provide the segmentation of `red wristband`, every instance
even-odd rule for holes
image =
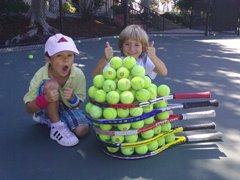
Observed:
[[[41,95],[37,97],[35,101],[37,106],[41,109],[43,109],[47,106],[49,102],[48,101],[45,97],[44,95]]]

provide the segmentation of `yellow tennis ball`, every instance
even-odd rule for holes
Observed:
[[[125,131],[130,129],[131,128],[131,124],[129,123],[125,123],[123,124],[117,124],[117,128],[121,131]]]
[[[99,137],[101,141],[106,142],[110,141],[111,137],[110,135],[100,134],[98,134],[98,138]]]
[[[29,60],[33,60],[34,56],[31,54],[29,54],[28,57]]]
[[[89,87],[88,92],[89,97],[93,99],[94,99],[95,93],[95,92],[99,89],[94,86],[90,86],[92,87]]]
[[[132,147],[123,147],[125,148],[121,148],[120,150],[123,155],[127,155],[128,156],[132,155],[134,152],[134,148]]]
[[[106,92],[112,91],[116,89],[116,84],[114,80],[108,79],[104,81],[102,85],[103,90]]]
[[[136,100],[140,102],[147,102],[150,98],[150,94],[148,90],[144,89],[139,89],[141,90],[137,90],[135,96]]]
[[[159,148],[160,147],[166,144],[165,142],[165,138],[163,137],[157,140],[158,144]]]
[[[148,113],[152,111],[153,111],[153,105],[152,104],[144,107],[143,108],[143,113]]]
[[[129,111],[131,116],[133,117],[137,116],[141,116],[143,113],[143,108],[141,107],[136,107],[134,108],[130,108],[130,110]]]
[[[146,119],[144,119],[144,123],[145,125],[149,125],[153,123],[154,123],[155,120],[153,116],[151,117],[150,117]]]
[[[125,118],[129,116],[129,109],[127,108],[128,109],[118,108],[117,111],[118,117],[121,118]]]
[[[134,134],[130,135],[125,135],[125,141],[129,143],[134,142],[136,142],[138,139],[138,134]]]
[[[110,104],[117,104],[119,102],[120,98],[120,96],[118,92],[116,91],[111,91],[107,93],[106,96],[106,101]]]
[[[99,74],[100,75],[96,75],[93,79],[93,85],[98,88],[102,88],[104,80],[105,80],[103,75]]]
[[[143,83],[145,83],[143,78],[141,77],[135,77],[131,79],[131,86],[134,90],[138,90],[143,89],[145,84]]]
[[[104,108],[103,113],[103,117],[106,119],[115,119],[117,117],[117,113],[116,109],[112,108]]]
[[[117,76],[119,79],[124,78],[128,78],[130,73],[129,74],[129,70],[128,69],[124,67],[120,67],[120,69],[119,67],[116,73],[117,73]]]
[[[90,108],[94,105],[90,102],[88,102],[85,107],[85,110],[88,114],[90,110]]]
[[[175,134],[171,134],[165,137],[165,142],[168,143],[169,143],[175,140],[176,137]]]
[[[115,79],[116,75],[116,70],[115,69],[111,67],[107,67],[107,68],[103,70],[103,75],[105,79]]]
[[[89,113],[91,117],[96,118],[101,118],[102,116],[102,108],[98,106],[94,105],[91,105],[93,106],[89,109]]]
[[[163,124],[162,127],[162,132],[166,132],[170,131],[172,127],[171,123],[165,123],[167,124]]]
[[[154,107],[158,109],[163,108],[165,108],[168,104],[169,103],[165,100],[163,101],[161,101],[155,104],[154,103]]]
[[[160,125],[158,126],[157,126],[154,128],[153,129],[155,135],[160,134],[162,130],[162,126]]]
[[[118,89],[121,91],[125,91],[130,89],[131,88],[131,84],[130,80],[126,78],[123,78],[119,80],[117,84]]]
[[[125,91],[121,93],[120,96],[120,102],[124,104],[129,104],[133,103],[134,99],[134,97],[132,93],[133,92],[127,91]]]
[[[111,136],[111,139],[113,143],[120,143],[124,142],[124,136],[120,135],[115,135],[117,136]]]
[[[157,89],[151,86],[150,86],[146,89],[148,90],[150,94],[150,99],[149,97],[150,100],[158,98],[157,97]]]
[[[101,130],[111,130],[112,129],[112,125],[110,124],[100,124],[99,126]]]
[[[143,77],[145,83],[144,84],[144,88],[146,88],[150,87],[151,83],[152,83],[150,77],[146,76]]]
[[[116,153],[119,149],[119,147],[111,147],[107,146],[107,150],[111,153]]]
[[[131,75],[135,77],[135,76],[144,77],[145,75],[145,71],[144,67],[139,65],[137,65],[133,66],[133,68],[131,70]]]
[[[157,114],[157,118],[160,120],[165,120],[169,118],[169,112],[167,111],[165,111]]]
[[[136,59],[135,58],[131,56],[128,56],[124,58],[123,61],[123,66],[130,70],[132,69],[132,67],[136,65]]]
[[[116,56],[114,57],[112,57],[110,61],[110,66],[115,69],[117,69],[121,67],[123,63],[122,64],[122,59],[120,57]]]
[[[100,102],[105,102],[106,98],[106,92],[104,90],[100,89],[96,91],[94,97],[95,101]]]
[[[157,92],[160,97],[166,96],[170,94],[170,90],[169,86],[168,86],[164,84],[163,84],[159,86],[158,85]]]
[[[156,140],[152,142],[147,145],[148,147],[148,151],[153,151],[157,149],[158,149],[158,141]]]
[[[150,130],[140,133],[142,138],[147,139],[149,139],[153,137],[154,136],[154,132],[151,128]]]
[[[148,146],[145,144],[143,144],[143,145],[135,147],[135,152],[138,154],[142,155],[147,153],[148,151]]]
[[[141,120],[141,121],[132,122],[131,125],[132,128],[134,129],[138,129],[144,127],[144,121]]]

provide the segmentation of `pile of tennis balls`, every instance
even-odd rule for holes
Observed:
[[[151,80],[145,73],[145,69],[141,66],[136,64],[135,58],[129,56],[122,59],[116,56],[110,60],[110,65],[103,70],[102,74],[96,75],[93,79],[93,85],[88,88],[88,96],[96,102],[114,104],[122,103],[123,104],[131,104],[135,102],[145,102],[161,96],[165,96],[170,94],[170,88],[164,84],[157,86]],[[140,116],[145,113],[148,113],[156,109],[162,108],[167,106],[167,101],[163,101],[155,104],[143,107],[129,108],[124,109],[120,108],[103,107],[93,104],[91,101],[86,104],[85,111],[92,117],[98,119],[113,119]],[[103,142],[122,143],[130,143],[149,139],[154,137],[160,133],[168,132],[172,128],[171,123],[166,123],[168,124],[161,125],[144,132],[136,134],[113,136],[96,132],[98,138]],[[158,121],[164,120],[169,118],[169,112],[166,111],[146,119],[130,123],[116,124],[102,124],[94,122],[93,125],[103,131],[124,131],[146,127]],[[131,155],[135,153],[140,154],[145,154],[148,152],[154,151],[166,143],[176,140],[174,134],[164,138],[158,139],[148,144],[142,144],[144,145],[129,148],[107,147],[105,148],[111,153],[121,153],[124,155]]]

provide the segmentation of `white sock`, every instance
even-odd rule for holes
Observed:
[[[57,122],[51,123],[51,128],[53,128],[59,126],[62,122],[60,120]]]

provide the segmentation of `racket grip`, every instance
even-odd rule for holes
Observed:
[[[180,114],[182,115],[182,119],[186,120],[189,119],[205,118],[211,118],[216,116],[216,114],[215,110],[211,110],[207,111],[205,111],[193,112]]]
[[[219,104],[217,100],[208,100],[210,101],[195,102],[191,102],[183,103],[183,109],[195,108],[200,107],[208,107],[212,106],[214,107],[218,107]]]
[[[211,96],[211,92],[209,91],[205,91],[207,92],[197,92],[193,93],[195,92],[191,93],[173,93],[174,97],[174,99],[183,99],[198,98],[210,98]]]
[[[199,130],[208,129],[215,129],[216,125],[214,122],[210,122],[212,123],[198,124],[186,126],[183,127],[183,131]]]
[[[220,132],[215,132],[215,133],[199,134],[186,136],[187,143],[188,142],[200,142],[215,141],[221,141],[222,139],[222,133]]]

